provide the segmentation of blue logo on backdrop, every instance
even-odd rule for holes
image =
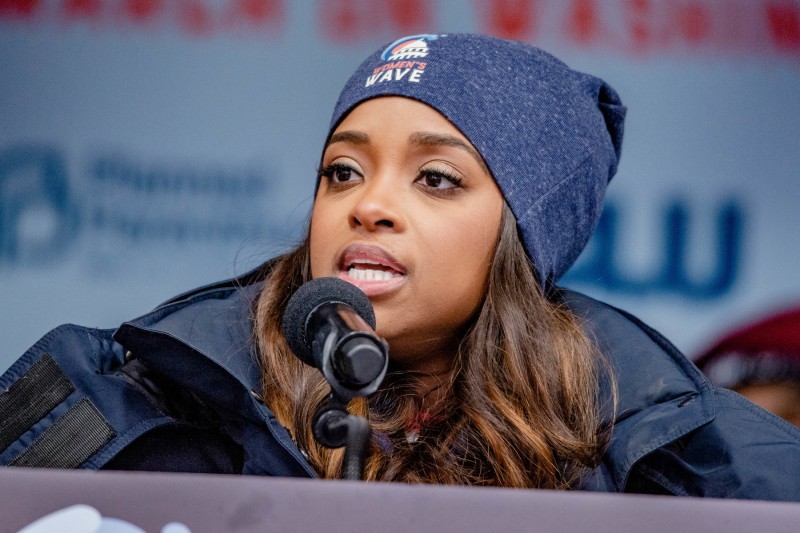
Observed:
[[[702,243],[705,250],[713,251],[713,264],[708,265],[703,275],[691,274],[689,243],[692,236],[697,234],[697,219],[692,219],[686,202],[674,201],[667,205],[663,217],[663,263],[647,276],[636,276],[626,275],[620,265],[621,248],[619,244],[619,208],[610,201],[605,207],[597,228],[584,254],[562,280],[566,284],[577,283],[591,285],[622,294],[673,293],[696,299],[713,299],[723,295],[732,289],[738,277],[742,254],[744,216],[742,207],[735,202],[728,202],[718,208],[714,221],[716,242]]]
[[[201,167],[184,164],[151,164],[124,155],[104,155],[95,158],[77,180],[70,180],[65,154],[53,147],[34,146],[13,146],[0,151],[0,265],[19,266],[45,265],[62,258],[79,237],[89,236],[90,247],[162,242],[179,244],[203,242],[227,242],[240,243],[251,238],[262,237],[277,226],[265,213],[268,207],[269,178],[259,168]]]
[[[79,215],[71,196],[66,167],[60,153],[53,148],[34,146],[20,146],[0,152],[0,263],[32,264],[48,262],[58,257],[66,250],[78,231]]]

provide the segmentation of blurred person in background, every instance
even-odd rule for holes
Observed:
[[[800,306],[770,315],[729,332],[702,353],[696,360],[697,365],[709,378],[714,385],[735,391],[767,410],[795,425],[800,427]]]

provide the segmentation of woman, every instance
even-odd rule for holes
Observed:
[[[12,465],[247,473],[248,474],[340,477],[341,453],[319,447],[311,436],[311,417],[329,392],[319,372],[303,365],[290,352],[280,326],[288,298],[309,279],[337,276],[361,288],[376,307],[377,333],[388,341],[392,368],[379,391],[350,409],[369,418],[374,436],[366,466],[366,478],[373,480],[581,489],[770,499],[800,499],[800,438],[796,429],[725,391],[714,391],[695,368],[662,337],[629,315],[554,285],[584,247],[600,213],[605,187],[618,167],[625,107],[603,80],[571,70],[552,56],[524,44],[475,35],[419,35],[399,40],[373,54],[354,73],[335,107],[329,135],[324,146],[308,238],[296,249],[231,282],[198,289],[110,332],[62,326],[39,341],[0,382],[10,390],[0,403],[0,419],[10,418],[0,460]],[[67,439],[65,427],[87,427],[79,439]],[[1,405],[34,404],[19,415]]]

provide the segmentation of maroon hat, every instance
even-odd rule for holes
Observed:
[[[697,365],[715,385],[728,388],[733,388],[750,384],[779,381],[800,381],[800,307],[780,312],[741,328],[725,336],[702,353],[695,361]]]

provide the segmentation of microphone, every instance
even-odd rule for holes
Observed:
[[[321,370],[335,392],[344,397],[368,396],[376,391],[386,373],[388,365],[388,346],[374,331],[376,321],[372,304],[364,293],[353,285],[338,278],[329,277],[315,279],[301,286],[289,300],[283,319],[283,331],[289,346],[296,356],[305,363]]]

